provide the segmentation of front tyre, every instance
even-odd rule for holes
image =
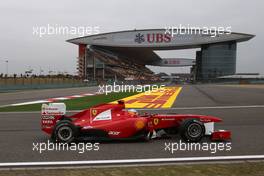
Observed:
[[[205,134],[205,127],[203,123],[196,119],[186,119],[182,124],[180,128],[180,134],[183,139],[184,140],[188,142],[199,142]]]
[[[76,127],[71,121],[67,120],[60,120],[56,125],[54,129],[53,138],[56,142],[66,143],[70,143],[74,141],[76,139],[78,130],[77,129]]]

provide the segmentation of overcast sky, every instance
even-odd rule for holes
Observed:
[[[231,26],[233,32],[239,32],[253,34],[257,35],[251,41],[238,44],[237,59],[237,72],[259,72],[264,75],[263,41],[264,35],[263,29],[264,25],[263,21],[264,13],[264,1],[260,0],[243,1],[239,0],[223,0],[219,1],[205,0],[201,1],[193,0],[186,0],[182,1],[174,0],[95,0],[24,0],[20,1],[16,0],[0,1],[0,42],[0,73],[6,73],[6,65],[5,60],[8,59],[9,73],[24,73],[25,69],[32,68],[38,74],[41,67],[46,73],[50,70],[65,71],[72,73],[76,73],[76,68],[77,46],[64,41],[78,36],[75,35],[46,35],[42,37],[33,34],[33,27],[52,25],[63,26],[88,26],[92,27],[99,26],[100,33],[123,30],[150,28],[163,28],[166,26],[178,26],[179,24],[195,26]],[[182,57],[195,58],[195,50],[183,50],[185,51],[162,52],[161,57]],[[153,68],[157,72],[161,71],[172,72],[186,72],[186,68],[174,69],[176,68]]]

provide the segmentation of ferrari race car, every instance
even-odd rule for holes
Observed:
[[[223,121],[221,119],[211,116],[184,114],[148,114],[146,113],[141,115],[135,110],[125,109],[125,104],[122,100],[115,104],[103,104],[86,109],[72,116],[66,116],[66,107],[64,103],[57,103],[43,104],[41,114],[41,129],[50,136],[52,140],[64,143],[70,143],[78,139],[92,140],[113,139],[140,139],[149,140],[156,137],[158,132],[162,130],[168,134],[179,133],[183,140],[190,142],[198,142],[205,136],[210,136],[211,140],[227,140],[231,138],[231,132],[224,130],[214,131],[214,123]]]

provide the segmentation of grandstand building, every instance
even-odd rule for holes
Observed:
[[[69,42],[79,46],[78,67],[77,67],[79,76],[85,79],[92,80],[106,80],[111,79],[134,80],[150,80],[154,81],[160,79],[151,70],[146,67],[148,65],[166,67],[171,67],[192,66],[191,70],[193,77],[197,80],[204,80],[213,79],[221,76],[232,75],[236,74],[236,63],[237,43],[247,41],[254,37],[254,35],[238,33],[225,33],[214,36],[200,34],[195,32],[190,34],[180,34],[174,35],[166,34],[165,29],[151,29],[149,30],[136,30],[116,32],[93,35],[67,40]],[[189,49],[192,48],[200,48],[200,50],[196,52],[196,59],[178,58],[161,58],[153,51],[162,50],[172,50]]]

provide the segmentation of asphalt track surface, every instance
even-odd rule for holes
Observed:
[[[131,159],[158,158],[168,158],[206,156],[222,156],[245,155],[264,155],[264,107],[252,107],[252,105],[264,105],[264,89],[252,88],[246,88],[211,85],[200,85],[190,86],[184,86],[173,107],[182,109],[151,110],[152,113],[181,113],[214,115],[222,118],[224,122],[216,126],[220,129],[227,129],[232,131],[232,147],[231,151],[218,151],[214,154],[208,151],[179,151],[172,153],[164,150],[165,146],[165,142],[170,143],[179,142],[180,137],[176,136],[175,138],[154,140],[147,142],[132,141],[128,142],[101,142],[99,151],[87,151],[81,154],[76,151],[44,151],[41,155],[38,151],[33,151],[33,142],[47,142],[48,138],[40,129],[40,117],[39,113],[0,113],[0,162],[23,162],[46,161],[72,161],[86,160]],[[204,108],[187,109],[183,109],[186,107],[202,107]],[[207,107],[224,107],[222,108],[205,108]],[[58,94],[59,92],[54,91],[53,94]],[[247,106],[245,107],[233,107],[235,106]]]
[[[56,89],[52,89],[34,90],[18,91],[14,92],[4,93],[0,93],[0,106],[11,104],[27,102],[33,101],[46,99],[50,98],[54,98],[66,96],[77,95],[87,93],[94,93],[98,91],[98,87],[83,87],[79,88],[72,88]]]

